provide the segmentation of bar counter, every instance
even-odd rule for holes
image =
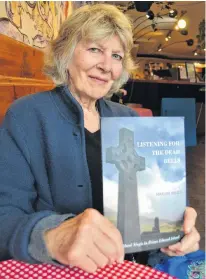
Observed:
[[[124,100],[125,103],[139,103],[143,105],[143,107],[148,108],[154,110],[160,110],[161,106],[161,102],[162,98],[195,98],[197,103],[205,103],[205,89],[204,91],[205,83],[193,83],[186,81],[162,80],[129,80],[124,87],[128,93]]]

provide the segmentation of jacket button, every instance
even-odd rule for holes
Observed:
[[[73,136],[78,136],[77,132],[73,132]]]

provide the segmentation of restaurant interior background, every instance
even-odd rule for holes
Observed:
[[[11,102],[23,94],[21,88],[25,88],[25,84],[29,85],[25,94],[33,93],[42,86],[46,89],[54,85],[35,70],[32,65],[40,59],[31,60],[31,53],[43,58],[43,53],[51,39],[57,35],[60,24],[78,7],[85,4],[91,4],[99,2],[115,5],[131,18],[133,24],[134,46],[132,52],[137,68],[132,72],[132,77],[125,86],[128,93],[125,99],[125,103],[134,103],[151,110],[153,115],[161,115],[161,102],[163,98],[194,98],[196,109],[196,131],[197,141],[194,146],[187,147],[187,178],[189,201],[191,205],[197,209],[198,214],[197,225],[202,237],[200,248],[204,249],[205,245],[205,167],[204,159],[205,150],[205,1],[175,1],[171,2],[149,1],[20,1],[0,1],[0,62],[5,64],[0,70],[0,87],[9,89],[13,97],[7,97],[5,91],[1,89],[0,96],[0,121]],[[7,46],[8,42],[17,49],[29,48],[21,54],[17,56],[14,50]],[[14,68],[20,65],[19,71],[14,72]],[[32,79],[36,84],[32,87]],[[19,83],[24,81],[24,87]]]

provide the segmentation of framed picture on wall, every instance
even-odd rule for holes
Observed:
[[[183,65],[178,66],[179,70],[179,74],[180,80],[187,80],[188,79],[187,74],[186,65],[185,64]]]
[[[196,76],[195,67],[193,63],[186,63],[186,67],[188,79],[191,81],[189,82],[196,82]]]

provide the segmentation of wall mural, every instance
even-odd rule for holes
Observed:
[[[8,36],[32,46],[40,48],[45,48],[50,40],[56,37],[60,26],[63,21],[71,14],[72,10],[72,1],[0,1],[0,33]]]

